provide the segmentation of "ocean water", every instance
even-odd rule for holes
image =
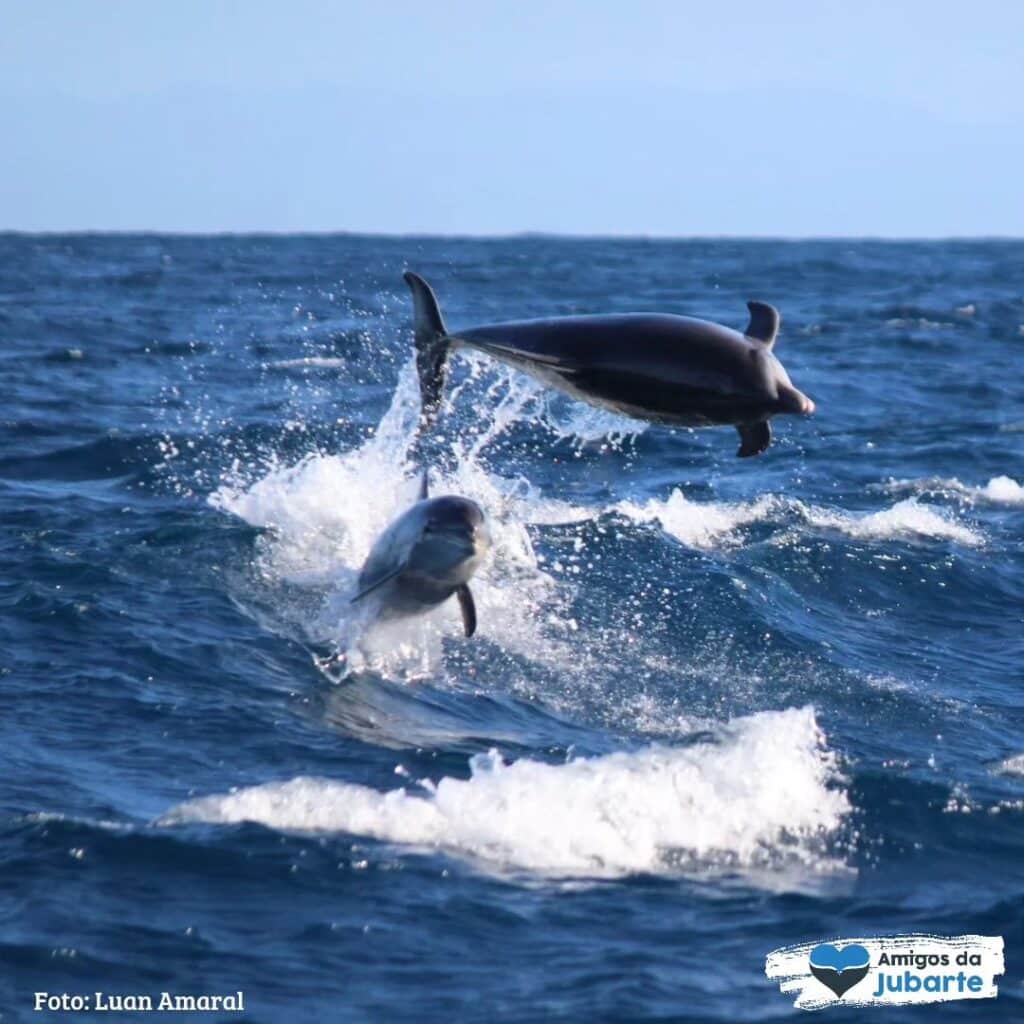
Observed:
[[[767,951],[794,942],[912,932],[1002,934],[1008,963],[998,1000],[880,1011],[890,1021],[1024,1019],[1024,242],[937,243],[0,235],[0,519],[0,1020],[66,1019],[32,1010],[33,993],[245,993],[246,1021],[763,1021],[801,1016],[763,975]],[[377,632],[355,621],[346,599],[372,539],[416,493],[410,446],[417,408],[405,267],[429,278],[451,325],[580,312],[668,310],[744,326],[748,297],[774,302],[784,316],[777,354],[820,411],[813,419],[780,418],[768,453],[739,461],[733,430],[675,431],[613,417],[559,397],[482,357],[456,356],[441,430],[428,449],[433,492],[468,494],[488,509],[496,546],[475,584],[480,632],[465,641],[453,603],[424,620]],[[832,1009],[829,1020],[861,1020],[864,1013]]]

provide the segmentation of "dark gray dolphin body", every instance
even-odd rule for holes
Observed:
[[[472,636],[476,627],[476,610],[468,583],[491,545],[483,511],[474,501],[458,496],[428,497],[426,475],[424,475],[419,501],[393,522],[375,542],[361,570],[353,603],[374,594],[378,605],[377,617],[381,619],[397,619],[423,614],[455,595],[459,602],[466,636]]]
[[[403,276],[414,294],[415,333],[424,422],[428,426],[436,417],[443,396],[447,356],[452,347],[467,346],[489,354],[578,399],[613,412],[662,424],[692,427],[733,424],[742,438],[738,456],[745,457],[762,453],[771,443],[770,417],[780,413],[813,414],[815,404],[794,386],[772,349],[781,319],[774,306],[749,301],[750,322],[743,333],[716,323],[683,316],[647,313],[567,317],[499,323],[448,333],[428,282],[410,271]]]

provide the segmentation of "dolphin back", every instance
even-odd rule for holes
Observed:
[[[351,600],[353,604],[398,575],[407,567],[413,548],[422,534],[424,518],[421,502],[417,502],[389,525],[374,543],[359,574],[356,594]]]
[[[422,401],[421,428],[433,423],[441,404],[450,350],[457,346],[471,347],[522,370],[575,398],[611,412],[655,423],[687,427],[734,425],[741,434],[741,457],[762,453],[772,440],[768,420],[778,413],[809,415],[815,411],[814,403],[794,386],[773,351],[781,319],[775,307],[759,301],[748,302],[749,320],[744,332],[710,321],[672,314],[642,313],[564,317],[496,323],[448,332],[431,289],[422,278],[408,271],[404,277],[413,292],[417,359]]]

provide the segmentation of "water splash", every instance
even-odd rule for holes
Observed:
[[[264,583],[322,589],[320,613],[305,622],[306,639],[335,648],[353,670],[368,667],[389,675],[416,676],[436,670],[441,664],[444,636],[458,632],[457,615],[446,606],[415,620],[375,625],[367,609],[349,603],[359,571],[378,533],[416,498],[419,481],[412,469],[420,405],[413,361],[404,366],[390,406],[374,434],[358,448],[342,454],[312,453],[291,467],[271,464],[266,474],[252,483],[235,479],[224,482],[211,496],[211,504],[268,531],[258,542],[258,572]],[[510,480],[489,472],[481,455],[487,444],[513,423],[536,396],[511,389],[485,420],[474,439],[453,441],[449,457],[430,469],[432,494],[457,493],[477,501],[488,513],[493,543],[491,555],[473,583],[482,637],[498,638],[505,649],[564,664],[569,656],[558,638],[572,629],[560,614],[564,590],[540,567],[528,529],[534,523],[577,519],[582,512],[564,503],[548,501],[524,479]]]

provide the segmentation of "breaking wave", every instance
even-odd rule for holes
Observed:
[[[966,484],[955,478],[932,477],[921,479],[892,480],[885,485],[885,489],[893,493],[904,493],[921,494],[932,493],[957,498],[971,502],[986,502],[994,504],[1015,505],[1024,505],[1024,486],[1009,476],[1001,475],[991,478],[984,486],[973,486]]]
[[[470,777],[421,782],[416,793],[405,787],[383,792],[356,784],[302,777],[189,801],[172,810],[158,824],[256,822],[280,831],[351,834],[414,847],[444,850],[506,869],[523,869],[556,876],[616,876],[631,873],[662,873],[718,867],[758,868],[793,861],[813,870],[836,871],[843,864],[827,851],[824,840],[839,827],[851,807],[811,707],[750,715],[726,726],[718,739],[681,747],[653,746],[554,765],[526,758],[507,764],[496,750],[470,759]]]
[[[666,500],[652,499],[643,504],[623,501],[614,509],[638,523],[656,522],[666,533],[687,546],[704,550],[743,544],[742,527],[761,522],[812,526],[821,529],[834,529],[856,539],[879,540],[945,540],[976,547],[985,542],[982,534],[958,521],[951,513],[920,503],[913,498],[903,500],[888,508],[872,512],[859,513],[808,505],[796,500],[766,494],[748,502],[696,502],[688,499],[676,488]]]
[[[637,522],[657,522],[664,531],[682,543],[697,548],[709,549],[722,544],[734,544],[741,540],[737,533],[738,528],[749,523],[765,519],[778,509],[780,503],[773,496],[765,496],[748,503],[693,502],[687,499],[679,489],[674,489],[667,500],[652,499],[642,505],[626,501],[616,506],[616,510]]]
[[[861,514],[810,508],[806,512],[807,520],[815,526],[837,529],[854,538],[872,540],[915,539],[947,540],[970,546],[979,546],[984,543],[983,535],[958,521],[950,515],[930,506],[919,503],[915,498],[907,498],[888,508],[875,512]]]

